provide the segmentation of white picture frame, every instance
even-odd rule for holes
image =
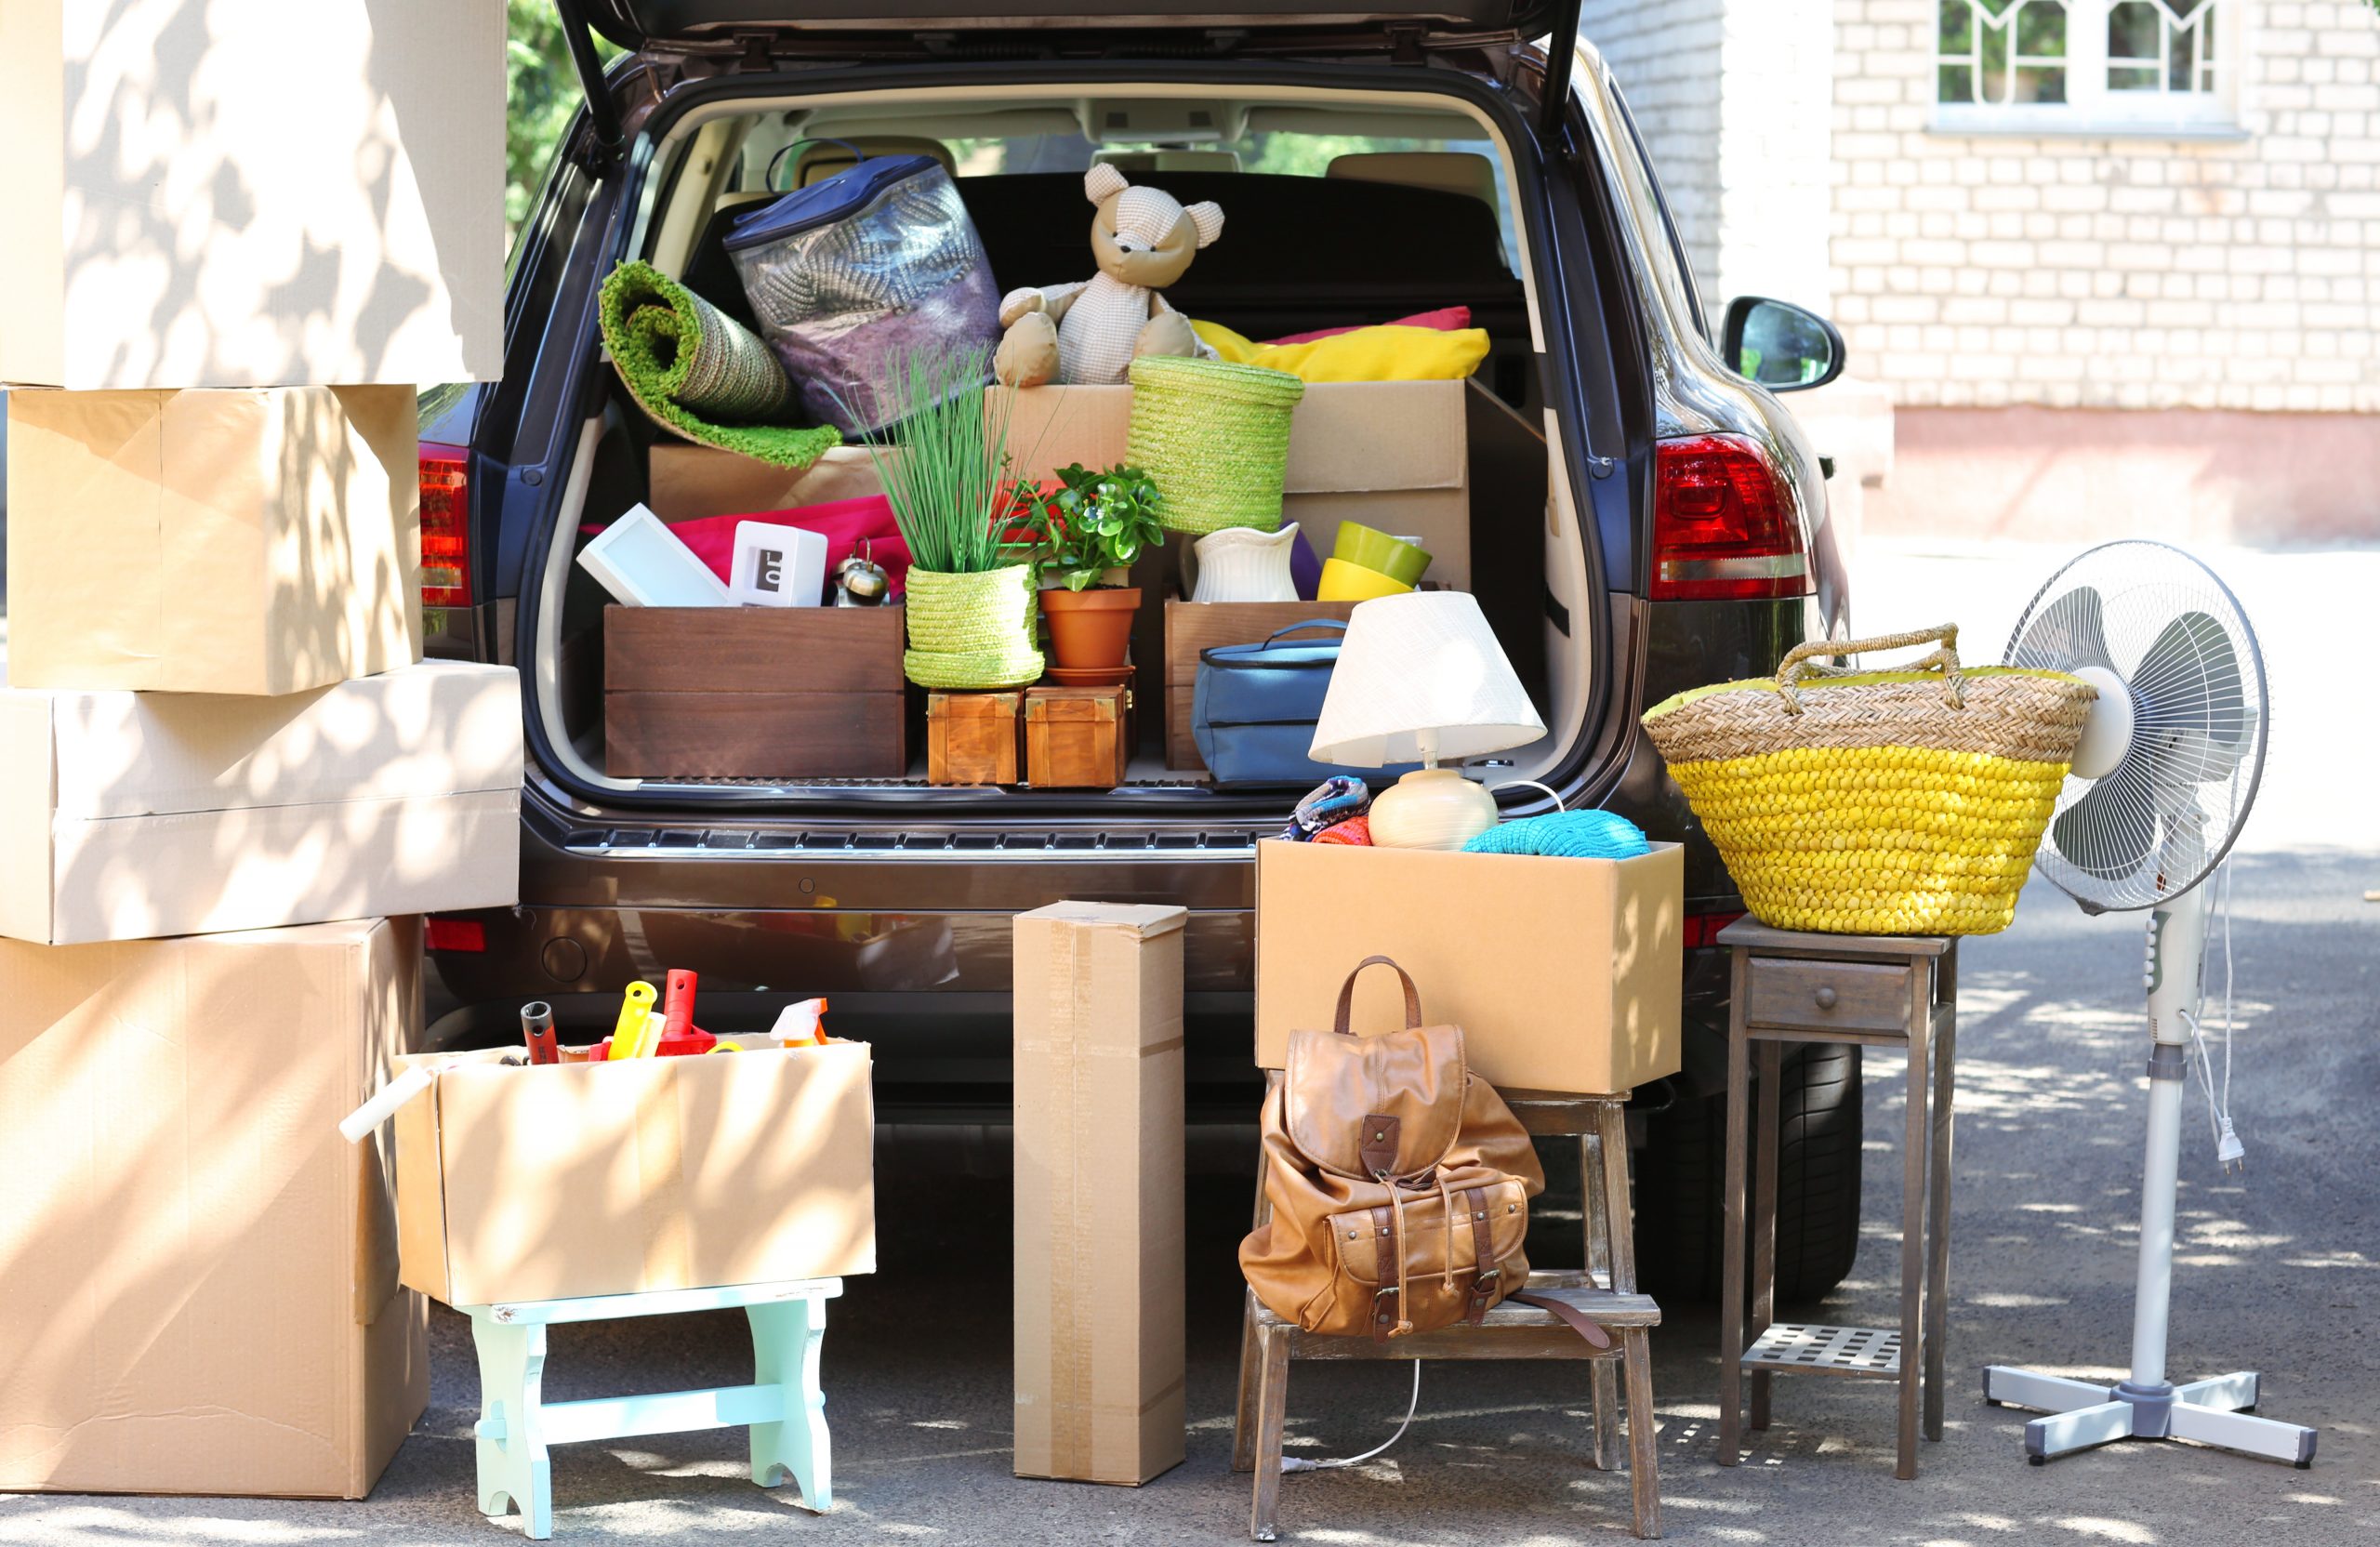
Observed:
[[[726,585],[647,507],[640,502],[601,533],[579,554],[576,561],[623,605],[663,607],[724,607],[732,604]]]
[[[826,585],[826,538],[823,533],[771,522],[743,520],[736,524],[728,594],[736,605],[787,607],[820,606]]]

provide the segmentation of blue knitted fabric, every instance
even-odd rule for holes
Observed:
[[[1634,824],[1614,813],[1598,810],[1582,810],[1506,821],[1483,831],[1466,843],[1462,852],[1619,859],[1645,854],[1650,848],[1643,832]]]

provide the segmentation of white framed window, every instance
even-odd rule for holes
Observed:
[[[1938,18],[1934,128],[1950,132],[2171,134],[2180,136],[2236,134],[2237,0],[1937,0]]]

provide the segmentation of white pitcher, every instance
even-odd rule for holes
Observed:
[[[1197,539],[1197,575],[1192,601],[1197,602],[1289,602],[1299,600],[1291,575],[1291,556],[1299,524],[1290,522],[1270,532],[1250,527],[1232,527],[1215,531]]]

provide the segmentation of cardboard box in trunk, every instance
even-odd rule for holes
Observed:
[[[1646,855],[1618,861],[1265,841],[1258,845],[1256,1059],[1260,1067],[1282,1068],[1292,1029],[1331,1026],[1338,994],[1349,972],[1368,955],[1391,956],[1416,980],[1425,1022],[1462,1026],[1470,1068],[1501,1090],[1615,1095],[1679,1070],[1683,907],[1683,850],[1675,843],[1657,843]],[[1357,980],[1352,1025],[1362,1036],[1402,1025],[1402,1002],[1394,973],[1372,972]]]
[[[1469,467],[1464,381],[1310,383],[1294,411],[1284,483],[1284,520],[1296,522],[1318,555],[1329,557],[1341,521],[1352,519],[1395,536],[1415,537],[1434,557],[1425,579],[1458,589],[1471,588]],[[1128,386],[1030,389],[1014,394],[1008,441],[1022,474],[1042,478],[1073,462],[1100,469],[1127,459],[1131,391]]]
[[[729,514],[756,515],[883,494],[883,488],[866,448],[852,444],[830,449],[807,469],[790,469],[715,448],[673,440],[665,435],[654,441],[649,455],[647,506],[666,523]]]
[[[7,393],[10,621],[7,681],[19,686],[280,695],[396,668],[422,657],[416,390],[407,386],[170,391]]]
[[[268,928],[319,920],[511,905],[517,899],[522,723],[517,674],[509,668],[437,661],[283,698],[0,689],[0,935],[52,945]]]
[[[505,248],[506,54],[502,8],[484,0],[306,0],[299,4],[0,0],[0,289],[10,308],[0,328],[0,382],[93,389],[350,383],[418,384],[494,378],[500,371]]]
[[[428,1362],[424,1302],[400,1286],[385,1137],[350,1146],[334,1125],[372,1091],[419,1025],[420,924],[407,918],[143,943],[54,948],[0,940],[0,1170],[8,1189],[0,1231],[0,1489],[364,1498],[427,1405]]]
[[[1203,770],[1205,765],[1195,742],[1194,707],[1197,668],[1202,651],[1226,645],[1261,643],[1276,632],[1308,620],[1326,619],[1345,622],[1357,603],[1316,602],[1200,603],[1169,600],[1165,605],[1165,664],[1166,751],[1169,769]],[[1323,640],[1327,634],[1318,630],[1295,638]]]
[[[1183,907],[1061,902],[1014,918],[1015,1470],[1018,1475],[1140,1485],[1183,1461],[1185,1449],[1184,1370]]]
[[[397,1197],[403,1282],[451,1305],[642,1292],[872,1273],[876,1267],[869,1046],[834,1040],[821,1047],[527,1067],[496,1064],[497,1051],[446,1071],[395,1116]]]
[[[615,605],[604,611],[604,722],[606,772],[615,777],[900,778],[906,772],[906,685],[901,665],[905,612],[898,606],[866,608],[649,608]]]

